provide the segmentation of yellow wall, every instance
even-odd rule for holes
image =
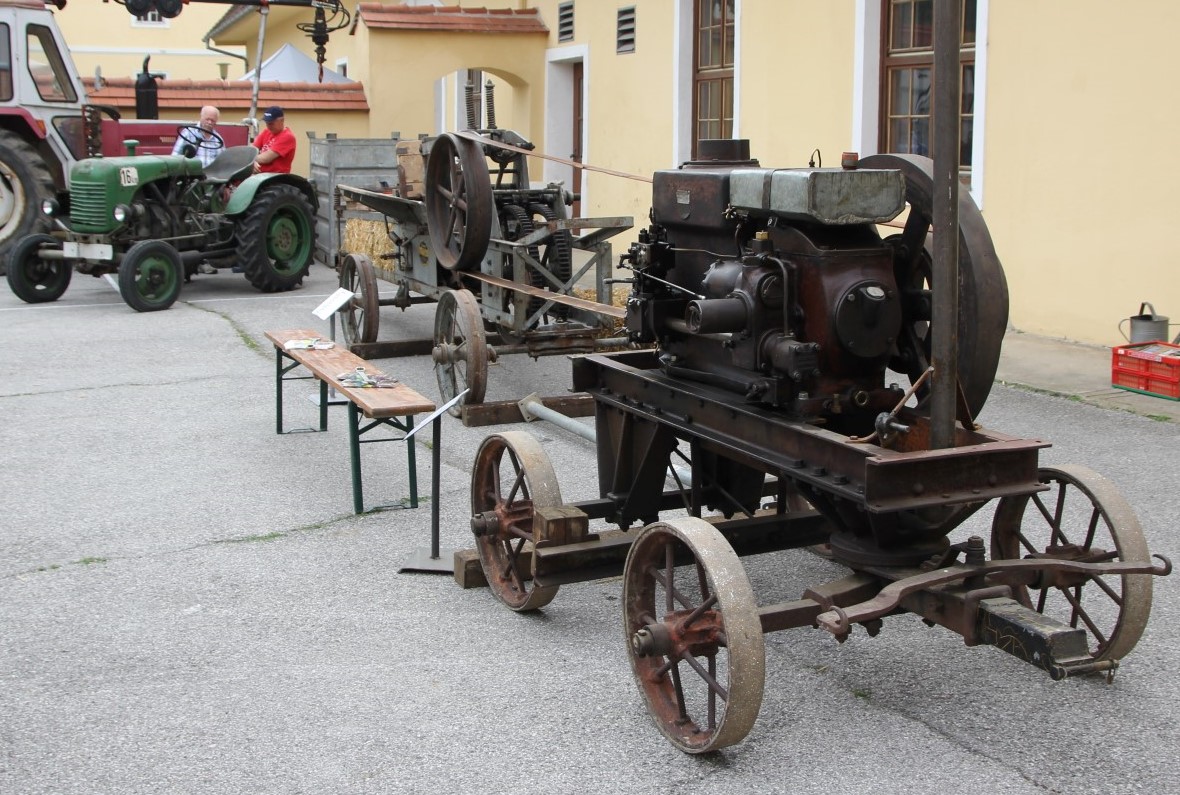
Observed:
[[[1180,125],[1180,106],[1164,87],[1171,72],[1166,65],[1180,17],[1180,4],[1165,0],[1114,5],[1098,0],[1043,0],[1033,3],[993,2],[991,6],[984,213],[1010,281],[1012,323],[1019,330],[1104,344],[1118,343],[1117,321],[1138,312],[1140,301],[1151,301],[1157,311],[1180,321],[1180,239],[1175,230],[1177,172],[1180,164],[1170,140]]]
[[[751,154],[767,167],[805,167],[813,150],[819,148],[824,165],[838,165],[841,152],[849,148],[852,123],[850,93],[853,81],[854,3],[828,0],[741,0],[739,95],[740,116],[738,126],[740,137],[751,139]]]
[[[646,3],[636,3],[636,50],[630,53],[616,53],[617,3],[584,3],[576,6],[576,36],[589,45],[589,65],[585,77],[588,106],[585,163],[649,178],[655,170],[675,167],[673,151],[674,122],[671,86],[674,78],[672,29],[675,21],[671,2]],[[651,200],[651,188],[647,184],[589,172],[583,179],[591,202],[581,210],[586,216],[634,216],[637,228],[645,227]],[[555,11],[550,23],[555,41],[557,20]],[[635,233],[619,237],[615,245],[633,238]]]
[[[498,126],[514,129],[536,143],[543,137],[544,37],[536,35],[490,35],[358,29],[358,36],[363,42],[358,51],[367,52],[367,75],[360,71],[349,73],[365,83],[370,105],[370,128],[377,136],[388,130],[398,130],[408,137],[418,133],[438,133],[436,121],[436,81],[451,77],[461,69],[482,70],[497,86],[495,94]],[[448,81],[447,122],[449,129],[466,127],[465,119],[454,120],[453,89],[463,90],[452,78]]]
[[[224,5],[192,3],[186,6],[180,15],[163,26],[136,26],[132,16],[120,4],[84,0],[68,3],[65,9],[55,12],[57,23],[71,49],[71,55],[81,75],[92,76],[99,66],[104,77],[127,77],[141,72],[144,56],[151,54],[149,69],[155,73],[165,73],[169,78],[220,79],[219,63],[229,63],[228,74],[231,79],[241,76],[245,70],[241,60],[208,51],[201,39],[229,7]]]

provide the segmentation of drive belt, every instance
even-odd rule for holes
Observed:
[[[567,159],[541,153],[513,145],[493,140],[469,131],[458,131],[451,134],[459,137],[485,145],[566,165],[578,169],[606,174],[643,182],[652,183],[652,179],[650,178],[590,165]]]

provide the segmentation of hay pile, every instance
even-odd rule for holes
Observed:
[[[340,245],[340,251],[350,254],[362,254],[366,255],[375,262],[381,261],[380,257],[391,253],[393,249],[393,244],[388,235],[384,221],[360,219],[353,218],[346,221],[344,231]]]

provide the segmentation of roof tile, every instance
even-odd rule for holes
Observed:
[[[447,6],[404,6],[370,2],[359,4],[357,18],[370,28],[469,33],[531,33],[548,34],[548,30],[536,8],[523,9]]]
[[[264,81],[259,83],[258,107],[280,105],[289,110],[368,110],[369,107],[362,83],[337,84]],[[157,101],[161,109],[198,107],[207,104],[214,104],[223,110],[249,110],[253,91],[253,83],[248,81],[195,80],[189,79],[157,80]],[[101,89],[95,89],[93,77],[83,79],[89,99],[92,103],[113,105],[121,109],[135,109],[135,77],[105,78]]]

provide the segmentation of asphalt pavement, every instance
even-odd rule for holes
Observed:
[[[878,638],[858,633],[841,645],[823,631],[799,629],[767,635],[766,689],[758,720],[746,741],[717,754],[695,757],[676,751],[650,722],[628,665],[621,626],[619,578],[563,587],[551,605],[531,616],[509,612],[484,589],[461,590],[450,576],[398,570],[430,543],[430,507],[352,514],[344,408],[332,408],[328,433],[275,434],[274,357],[265,330],[328,326],[310,313],[335,287],[333,272],[317,265],[303,288],[284,295],[259,295],[238,275],[198,276],[169,311],[139,315],[124,305],[109,280],[78,276],[59,302],[30,307],[0,287],[0,402],[4,483],[0,490],[0,792],[6,795],[160,793],[931,793],[1180,793],[1175,774],[1180,688],[1177,576],[1155,580],[1152,620],[1110,685],[1093,677],[1060,682],[990,647],[966,647],[959,637],[907,615],[887,618]],[[1178,402],[1110,389],[1110,350],[1010,333],[996,384],[979,419],[989,430],[1050,441],[1041,462],[1085,464],[1113,481],[1136,511],[1152,551],[1180,558],[1175,526],[1180,500],[1168,474],[1180,468]],[[448,417],[442,426],[440,511],[443,552],[471,546],[469,482],[476,448],[489,433],[509,429],[531,433],[545,443],[566,501],[597,496],[591,443],[548,424],[469,429]],[[839,576],[839,566],[796,550],[743,560],[761,603],[797,598],[804,587]],[[506,357],[491,369],[489,400],[561,392],[570,384],[566,358]],[[364,450],[366,500],[396,503],[409,495],[403,455],[395,443]],[[430,336],[434,308],[383,309],[381,338]],[[379,366],[434,400],[439,396],[431,361],[417,357],[379,361]],[[289,422],[315,420],[309,381],[287,386]],[[418,436],[420,483],[428,494],[430,438]],[[990,507],[960,531],[988,533]]]

